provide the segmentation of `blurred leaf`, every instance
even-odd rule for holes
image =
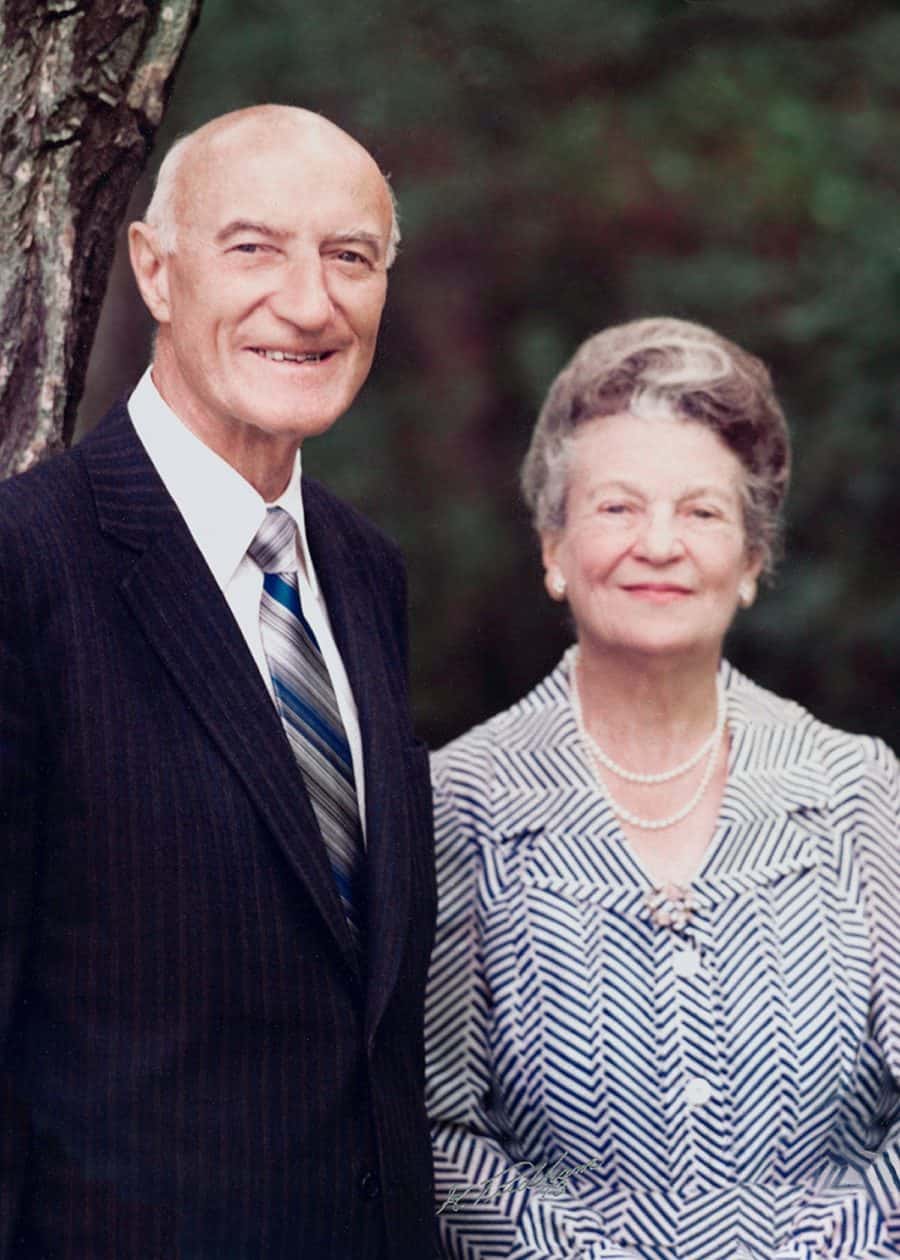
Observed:
[[[792,424],[796,448],[787,560],[777,584],[734,629],[728,651],[762,683],[798,698],[828,721],[882,733],[900,745],[898,583],[900,538],[898,346],[900,342],[900,95],[900,11],[877,0],[499,0],[382,0],[376,7],[361,0],[207,0],[165,123],[170,136],[224,110],[265,98],[321,109],[375,152],[399,193],[404,242],[394,273],[375,373],[349,415],[304,454],[305,465],[370,513],[402,542],[410,559],[416,704],[426,733],[437,742],[508,703],[550,666],[570,633],[564,618],[543,596],[538,552],[517,493],[518,467],[549,381],[585,335],[605,325],[656,311],[705,321],[768,359]],[[143,364],[116,356],[123,379],[107,383],[112,397]]]

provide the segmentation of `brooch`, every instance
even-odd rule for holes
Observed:
[[[654,926],[671,928],[676,931],[681,931],[689,924],[697,906],[696,900],[692,890],[675,884],[668,884],[652,890],[646,897],[644,903]]]

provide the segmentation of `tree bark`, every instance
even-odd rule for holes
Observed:
[[[114,251],[116,235],[131,192],[149,154],[178,63],[199,13],[201,0],[0,0],[0,239],[4,244],[0,281],[0,477],[24,470],[66,444],[71,437],[90,349]]]

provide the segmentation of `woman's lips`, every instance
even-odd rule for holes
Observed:
[[[623,589],[631,596],[653,603],[668,604],[684,598],[690,595],[691,591],[687,588],[671,584],[636,584],[623,586]]]

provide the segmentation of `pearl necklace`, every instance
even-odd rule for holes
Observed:
[[[721,732],[718,726],[718,711],[721,704],[720,690],[717,682],[717,722],[710,734],[690,758],[671,769],[655,773],[644,773],[627,770],[612,759],[599,745],[582,724],[581,733],[596,760],[617,777],[630,782],[645,784],[654,784],[668,782],[683,776],[696,766],[708,752]],[[569,649],[567,660],[570,676],[574,681],[578,657],[577,645]],[[573,691],[576,705],[576,713],[580,715],[580,702],[578,698],[576,684]]]
[[[586,729],[577,680],[577,647],[573,647],[567,655],[571,699],[579,734],[586,751],[590,756],[595,775],[613,810],[622,820],[642,830],[664,830],[687,818],[699,804],[710,785],[717,761],[717,755],[725,727],[726,709],[723,684],[719,676],[716,683],[717,699],[716,721],[713,732],[690,762],[658,776],[641,776],[626,771],[620,776],[631,781],[649,783],[665,782],[678,777],[697,764],[705,753],[709,759],[697,788],[685,805],[673,814],[660,819],[647,819],[634,814],[616,801],[597,773],[596,762],[618,773],[621,769],[602,751]]]

